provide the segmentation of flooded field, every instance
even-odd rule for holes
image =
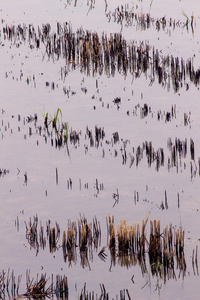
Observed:
[[[1,147],[0,174],[1,197],[0,230],[1,242],[0,295],[1,299],[146,299],[199,299],[200,228],[200,184],[200,110],[199,103],[200,69],[199,61],[200,5],[195,1],[139,1],[127,2],[100,0],[42,0],[14,2],[7,0],[0,6],[0,47],[1,51],[0,94],[0,143]]]

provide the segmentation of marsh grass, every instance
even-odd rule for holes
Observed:
[[[23,296],[34,299],[47,297],[51,295],[51,287],[50,285],[47,289],[46,286],[46,284],[48,280],[47,281],[43,275],[39,281],[32,284],[29,281],[27,284],[27,292],[23,294]]]
[[[150,7],[150,11],[153,3],[153,0],[151,0]]]
[[[42,114],[42,115],[44,119],[44,123],[46,128],[48,129],[50,124],[51,124],[53,129],[55,129],[55,131],[58,137],[61,128],[62,120],[62,112],[60,108],[59,107],[53,117],[49,114],[49,112],[44,113],[46,114]],[[60,119],[59,117],[60,115]]]
[[[55,281],[52,273],[52,281],[48,287],[47,285],[48,280],[46,274],[41,274],[40,279],[38,273],[36,279],[32,278],[30,274],[30,270],[26,270],[26,281],[25,279],[26,285],[22,288],[27,291],[20,293],[20,287],[22,275],[16,277],[13,270],[11,273],[9,268],[7,273],[4,271],[0,272],[0,299],[4,300],[8,299],[12,300],[19,299],[44,299],[48,298],[53,299],[55,294],[57,299],[63,299],[67,300],[69,292],[68,287],[68,278],[64,275],[56,275]]]
[[[160,220],[150,220],[150,230],[148,235],[147,226],[149,219],[149,213],[141,223],[127,224],[126,219],[122,220],[118,226],[115,226],[114,216],[110,216],[109,212],[106,218],[107,228],[107,243],[101,246],[101,227],[100,223],[95,216],[90,224],[86,218],[81,216],[78,220],[73,222],[69,219],[67,227],[63,231],[61,239],[60,234],[60,226],[56,221],[54,227],[49,220],[46,227],[47,237],[45,237],[45,231],[41,223],[39,228],[37,216],[26,225],[26,236],[31,248],[36,249],[36,256],[40,249],[44,249],[46,245],[46,241],[48,241],[50,254],[62,248],[64,262],[71,266],[72,263],[76,264],[78,258],[80,258],[82,267],[91,269],[90,264],[93,260],[94,253],[105,263],[110,257],[110,271],[117,263],[128,268],[134,265],[139,265],[143,276],[148,272],[146,261],[148,260],[151,267],[151,272],[152,276],[159,276],[165,283],[169,279],[176,279],[175,264],[179,272],[179,276],[185,277],[187,267],[184,252],[184,239],[185,235],[184,231],[181,227],[174,229],[171,224],[167,226],[161,232]],[[193,265],[197,258],[193,259]],[[198,266],[195,268],[198,270]]]
[[[176,278],[174,267],[175,267],[175,258],[179,270],[184,278],[186,270],[186,265],[184,253],[184,232],[182,227],[173,230],[172,225],[168,226],[161,232],[160,225],[160,220],[150,220],[150,234],[148,238],[146,231],[146,227],[149,217],[149,213],[144,221],[143,219],[141,230],[140,229],[139,223],[128,225],[125,219],[118,224],[117,235],[115,232],[114,217],[111,218],[109,214],[107,218],[108,242],[111,258],[111,266],[116,264],[116,256],[120,265],[128,267],[132,265],[139,264],[143,275],[147,272],[146,259],[146,254],[148,254],[149,259],[149,263],[151,267],[151,274],[157,276],[159,271],[160,276],[166,284],[166,280],[170,278]]]
[[[77,298],[80,300],[92,300],[96,299],[107,300],[111,299],[114,300],[114,299],[119,300],[127,300],[125,299],[131,300],[131,298],[128,289],[126,289],[120,290],[119,295],[116,295],[116,297],[111,297],[107,291],[106,292],[106,288],[104,284],[100,284],[100,294],[98,294],[93,291],[91,292],[87,290],[86,283],[85,283],[83,288],[82,288],[80,296]]]
[[[45,45],[45,54],[48,58],[53,60],[63,58],[65,59],[66,69],[71,70],[79,69],[81,73],[85,73],[88,76],[102,75],[105,71],[106,77],[114,76],[116,72],[122,74],[125,79],[129,73],[132,76],[133,80],[139,78],[143,74],[146,78],[150,80],[149,84],[151,87],[156,80],[160,86],[168,90],[172,87],[176,93],[184,86],[189,87],[189,83],[193,83],[197,87],[200,83],[200,68],[195,69],[192,58],[188,58],[186,62],[181,58],[175,57],[171,55],[164,56],[160,54],[160,50],[151,45],[146,41],[128,41],[123,37],[121,33],[115,33],[108,36],[106,32],[99,35],[95,32],[90,32],[81,28],[74,33],[70,24],[63,24],[57,23],[57,33],[51,31],[51,26],[47,23],[41,28],[35,29],[32,25],[26,26],[14,26],[4,25],[3,30],[4,40],[8,39],[10,41],[17,39],[22,41],[26,40],[30,42],[37,48],[37,42],[38,40]],[[135,18],[141,28],[150,28],[151,20],[149,14],[145,15],[143,14],[142,18],[131,14],[131,19]],[[59,108],[52,118],[48,112],[43,115],[47,126],[49,121],[54,123],[54,128],[58,127],[58,116],[60,117],[61,112]],[[166,27],[167,21],[165,17],[155,21],[158,32],[162,28]],[[169,23],[170,27],[174,27],[177,22],[170,19]],[[194,17],[192,15],[190,24],[193,30]],[[64,72],[62,78],[64,81],[68,72]],[[189,22],[186,14],[185,14],[187,26]],[[122,16],[117,9],[115,14]]]
[[[160,296],[162,287],[162,283],[163,279],[161,275],[162,274],[162,270],[163,266],[158,260],[157,263],[153,263],[153,264],[149,266],[149,268],[146,273],[146,282],[142,288],[140,289],[144,289],[147,285],[150,289],[150,290],[152,289],[153,281],[152,276],[151,269],[153,266],[156,270],[156,283],[154,285],[154,292],[157,291],[159,299],[160,299]]]
[[[40,111],[42,115],[44,120],[44,124],[47,131],[48,135],[52,135],[50,134],[50,130],[55,132],[56,137],[55,141],[55,145],[59,147],[66,145],[67,151],[68,156],[70,157],[69,149],[68,145],[69,131],[69,126],[68,122],[63,122],[62,119],[62,112],[60,108],[57,108],[56,113],[55,112],[53,117],[52,117],[49,112],[43,113]],[[50,128],[50,124],[52,128],[51,130]]]

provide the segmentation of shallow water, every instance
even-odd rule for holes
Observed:
[[[159,50],[160,57],[170,55],[186,60],[192,58],[195,70],[198,68],[199,49],[199,5],[194,1],[161,2],[153,1],[150,8],[150,3],[135,2],[133,10],[136,14],[149,13],[155,19],[166,16],[167,21],[171,18],[181,22],[174,30],[169,25],[159,31],[154,27],[144,30],[137,26],[124,26],[106,18],[104,1],[96,1],[91,11],[86,2],[78,2],[76,8],[72,4],[67,7],[65,1],[38,1],[21,1],[20,4],[7,1],[3,3],[0,11],[1,27],[0,117],[1,151],[1,160],[0,169],[7,171],[0,176],[1,194],[1,220],[0,233],[2,246],[0,250],[2,270],[14,270],[16,276],[22,274],[21,294],[25,291],[26,269],[30,270],[32,278],[45,272],[49,276],[58,274],[67,275],[69,284],[69,299],[77,299],[85,282],[88,290],[101,294],[99,283],[104,285],[110,297],[114,297],[127,288],[132,299],[199,299],[199,279],[197,267],[199,262],[199,248],[197,264],[192,265],[193,250],[199,245],[199,159],[200,155],[199,132],[200,121],[199,100],[199,87],[194,85],[187,77],[188,91],[185,84],[175,93],[171,85],[169,91],[155,80],[152,86],[148,71],[137,78],[128,72],[126,77],[123,72],[107,77],[105,69],[103,74],[87,75],[78,63],[74,71],[70,66],[64,79],[61,74],[61,68],[67,67],[63,58],[51,60],[45,53],[45,45],[31,49],[27,40],[17,48],[15,42],[3,37],[3,29],[5,25],[32,24],[37,28],[48,22],[55,31],[56,24],[70,21],[73,33],[82,26],[84,30],[95,31],[101,36],[102,32],[112,33],[121,32],[127,43],[134,40],[138,47],[142,41],[148,41],[149,45]],[[161,220],[161,231],[171,223],[176,228],[182,227],[185,231],[185,244],[184,251],[186,263],[186,271],[183,278],[179,268],[175,267],[176,279],[171,278],[164,283],[163,278],[159,278],[159,287],[156,291],[157,277],[153,277],[149,280],[150,271],[143,274],[138,263],[122,266],[119,257],[115,266],[110,267],[111,256],[107,246],[105,252],[108,256],[105,263],[98,257],[98,253],[107,243],[107,232],[106,217],[108,212],[115,217],[115,227],[124,219],[130,224],[139,222],[140,226],[148,213],[150,220]],[[85,267],[81,266],[80,254],[77,249],[77,260],[70,264],[64,262],[62,250],[62,232],[67,229],[68,220],[75,221],[80,218],[80,214],[85,216],[90,224],[95,216],[101,224],[101,245],[93,253],[93,257]],[[51,220],[53,226],[58,222],[62,231],[57,251],[50,253],[48,242],[44,250],[40,248],[37,256],[35,249],[29,245],[26,235],[26,224],[37,215],[45,229],[47,220]],[[68,140],[68,147],[57,148],[51,145],[51,137],[47,137],[47,133],[43,128],[40,136],[39,127],[44,125],[43,113],[48,112],[53,116],[59,107],[62,112],[62,121],[69,123],[70,133],[74,130],[79,134],[80,140],[75,145]],[[149,166],[146,153],[142,146],[151,141],[155,152],[162,148],[164,152],[164,164],[156,167],[156,156]],[[173,166],[171,152],[168,146],[169,137],[174,146],[176,138],[183,142],[187,139],[187,154],[179,153]],[[87,127],[95,137],[95,126],[104,129],[105,135],[98,145],[90,146]],[[184,11],[190,19],[194,12],[194,33],[189,23],[188,29],[183,25],[186,20],[182,13]],[[114,11],[120,3],[108,2],[107,13]],[[144,150],[138,165],[136,153],[139,146]],[[115,144],[112,137],[115,132],[119,132],[119,141]],[[119,202],[115,203],[113,196],[119,190]],[[194,143],[194,159],[191,154],[191,139]],[[118,107],[113,101],[117,97],[122,100]],[[27,119],[37,113],[37,122]],[[142,108],[148,105],[148,113],[144,116]],[[149,221],[146,228],[147,236],[150,230]],[[170,112],[170,120],[166,120],[166,114]],[[147,268],[151,269],[147,254]],[[126,149],[127,161],[123,158]],[[172,106],[175,112],[171,116]],[[58,177],[58,184],[56,180],[56,169]],[[15,225],[19,219],[19,228]],[[187,122],[183,123],[185,114]],[[135,160],[131,165],[132,156]],[[68,186],[71,179],[72,187]]]

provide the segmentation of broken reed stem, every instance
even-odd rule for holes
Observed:
[[[55,251],[56,247],[56,238],[55,227],[51,228],[49,230],[49,242],[50,252],[53,253],[51,252]]]
[[[56,185],[58,185],[58,171],[56,167]]]
[[[64,298],[66,300],[68,299],[69,292],[68,287],[68,281],[66,276],[64,275],[63,277],[59,275],[57,275],[56,278],[56,284],[55,293],[57,298],[61,298],[62,299]]]
[[[109,238],[109,249],[110,247],[111,251],[115,251],[115,248],[116,244],[115,246],[116,241],[115,236],[115,229],[114,220],[114,216],[112,216],[112,219],[109,213],[106,219],[107,223],[108,234]]]

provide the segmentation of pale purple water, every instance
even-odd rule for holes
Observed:
[[[0,89],[0,106],[5,112],[0,114],[0,145],[1,149],[0,168],[10,170],[0,180],[1,222],[0,230],[1,242],[0,253],[2,270],[12,269],[16,274],[22,274],[24,284],[26,269],[30,269],[33,277],[42,272],[49,274],[66,274],[69,282],[69,299],[76,299],[86,281],[88,290],[100,291],[99,284],[103,283],[111,297],[117,295],[121,289],[127,288],[133,299],[159,299],[158,291],[155,291],[156,279],[151,278],[151,289],[149,284],[142,289],[148,279],[142,276],[140,266],[132,266],[128,269],[117,264],[109,271],[110,266],[109,257],[104,264],[94,252],[94,260],[91,264],[91,271],[87,268],[83,269],[80,265],[80,259],[71,267],[64,263],[61,249],[53,255],[49,253],[48,247],[44,250],[40,250],[36,258],[35,250],[30,250],[25,235],[25,221],[37,214],[43,225],[49,220],[59,222],[62,231],[66,228],[68,219],[75,220],[84,214],[90,223],[95,215],[101,223],[102,233],[102,246],[106,244],[106,220],[107,212],[115,216],[116,225],[125,218],[128,224],[141,222],[150,211],[150,219],[161,219],[161,229],[171,223],[178,228],[181,224],[185,232],[185,253],[187,268],[184,280],[177,276],[177,280],[169,279],[165,285],[161,279],[160,299],[199,299],[199,276],[193,274],[192,263],[192,252],[199,243],[199,191],[198,159],[200,155],[199,130],[200,124],[199,91],[192,83],[188,91],[183,87],[176,95],[172,89],[168,92],[155,82],[151,87],[143,74],[140,79],[134,80],[129,75],[125,80],[121,74],[108,78],[105,74],[93,77],[79,72],[79,68],[75,71],[69,72],[64,83],[60,78],[60,68],[66,64],[62,59],[53,62],[43,57],[44,49],[32,50],[25,45],[18,48],[3,40],[2,28],[6,24],[32,24],[36,27],[48,22],[56,29],[56,22],[70,21],[74,31],[81,26],[87,30],[110,33],[119,32],[122,28],[122,34],[127,40],[148,41],[163,53],[186,59],[193,57],[195,66],[199,67],[199,4],[195,1],[162,1],[162,4],[154,0],[150,10],[150,1],[146,4],[142,1],[134,2],[134,12],[150,12],[153,17],[158,18],[164,16],[185,22],[184,12],[190,17],[194,15],[195,23],[194,34],[181,26],[170,32],[157,32],[154,28],[144,31],[123,27],[113,22],[108,23],[104,13],[105,5],[103,0],[96,1],[93,9],[88,14],[88,7],[85,2],[78,2],[77,7],[70,6],[65,8],[66,1],[11,1],[1,2],[0,13],[1,24]],[[115,158],[113,148],[109,145],[104,144],[105,158],[102,158],[102,148],[90,148],[85,156],[84,139],[86,126],[94,132],[95,125],[105,128],[106,139],[111,140],[113,132],[118,131],[121,139],[131,141],[127,146],[127,154],[132,153],[132,147],[136,147],[146,141],[151,141],[155,149],[162,147],[166,155],[165,165],[157,172],[154,164],[149,168],[145,157],[137,168],[135,164],[129,169],[129,161],[123,166],[120,154]],[[33,123],[24,125],[23,118],[38,113],[38,126],[43,124],[42,112],[47,111],[53,115],[59,106],[62,111],[62,119],[69,122],[70,127],[82,132],[80,146],[76,150],[73,145],[69,144],[70,160],[65,149],[58,150],[45,143],[43,138],[37,135],[28,136],[30,126],[34,129]],[[178,174],[175,167],[168,172],[167,159],[170,155],[167,145],[169,136],[173,142],[176,137],[188,141],[188,156],[179,163]],[[176,105],[176,118],[166,123],[164,119],[158,122],[157,113],[160,109],[163,113],[171,110],[172,105]],[[197,174],[191,178],[191,164],[196,167],[189,154],[190,138],[194,139]],[[141,120],[139,109],[134,117],[132,112],[138,104],[142,107],[146,102],[153,112]],[[165,197],[166,189],[169,209],[162,210],[158,208]],[[113,207],[114,201],[112,197],[118,187],[121,201]],[[104,189],[96,197],[95,180],[104,185]],[[113,11],[121,2],[111,1],[108,5],[107,12]],[[70,94],[69,99],[63,92],[63,86],[76,92],[75,96]],[[119,110],[113,103],[115,97],[121,97],[122,103]],[[191,117],[189,124],[184,127],[184,113]],[[140,200],[135,206],[134,191],[139,192]],[[67,189],[67,181],[71,177],[73,184],[72,190]],[[45,85],[47,81],[58,86],[53,90]],[[33,80],[27,85],[26,78],[35,75],[35,86]],[[18,215],[20,227],[19,233],[14,225]],[[59,184],[56,186],[55,173],[58,168]],[[28,174],[28,184],[24,184],[24,172]],[[180,209],[177,204],[177,192],[180,196]],[[121,143],[114,148],[120,153]],[[80,88],[87,87],[86,95]],[[98,79],[99,93],[95,87]],[[20,81],[21,69],[24,74]],[[83,188],[87,182],[89,189]],[[130,280],[133,275],[135,284]],[[80,191],[80,179],[83,186]],[[21,120],[17,121],[20,114]]]

